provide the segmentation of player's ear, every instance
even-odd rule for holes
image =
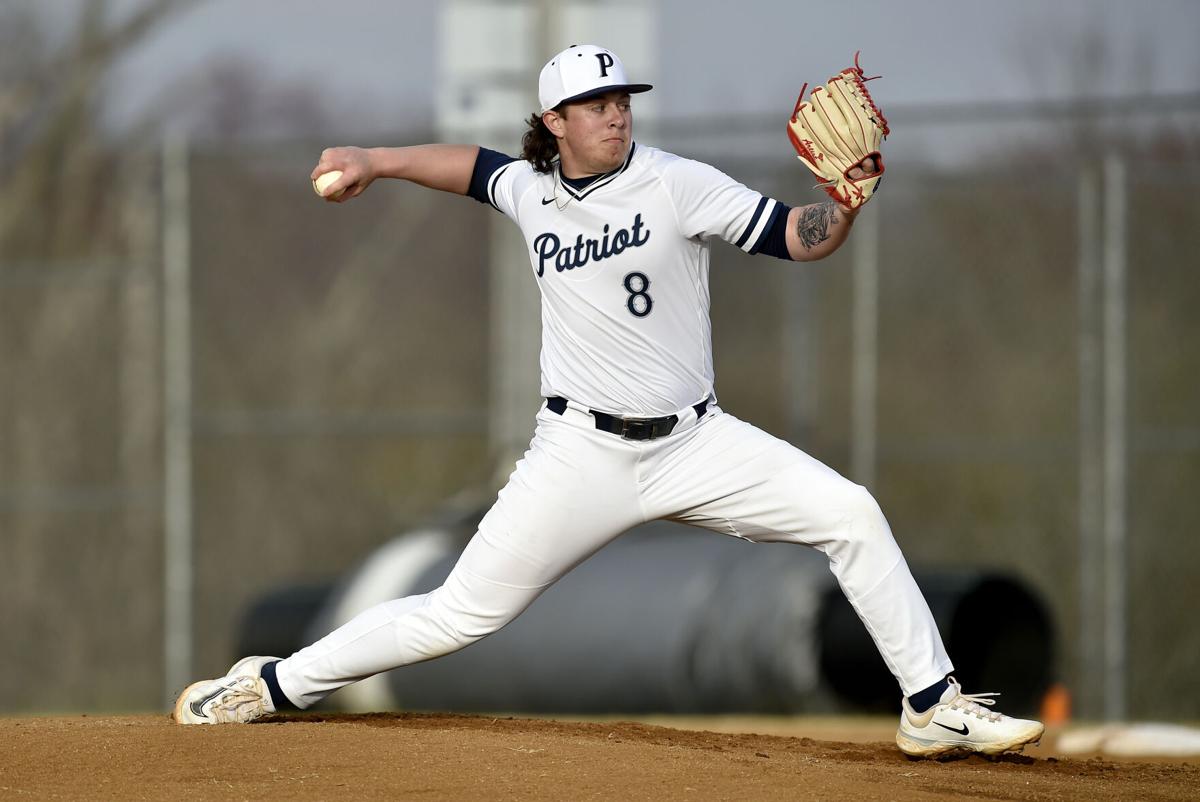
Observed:
[[[543,123],[552,134],[557,138],[563,138],[565,135],[564,115],[555,110],[550,110],[542,113],[542,119]]]

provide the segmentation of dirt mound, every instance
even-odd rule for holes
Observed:
[[[160,716],[0,719],[0,799],[146,799],[150,800],[315,798],[353,800],[394,798],[563,800],[596,799],[648,800],[845,798],[927,800],[973,798],[1034,799],[1193,799],[1200,784],[1200,766],[1194,764],[1073,760],[1013,755],[996,760],[973,757],[945,762],[909,761],[889,743],[846,743],[799,737],[693,731],[626,722],[601,723],[429,714],[277,716],[249,726],[181,727]]]

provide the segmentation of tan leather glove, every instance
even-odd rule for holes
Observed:
[[[884,169],[879,145],[890,131],[886,120],[866,88],[862,70],[856,53],[854,66],[843,70],[831,78],[826,85],[814,87],[807,102],[803,97],[808,84],[803,87],[788,126],[789,137],[801,160],[818,178],[823,189],[846,209],[855,209],[868,202],[878,186]],[[877,170],[864,177],[852,180],[847,174],[852,168],[861,166],[868,157],[873,158]]]

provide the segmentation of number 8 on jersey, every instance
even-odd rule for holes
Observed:
[[[645,274],[639,271],[635,271],[626,275],[623,283],[625,288],[630,294],[626,304],[631,314],[639,318],[647,316],[653,307],[653,301],[647,291],[650,285],[650,280]]]

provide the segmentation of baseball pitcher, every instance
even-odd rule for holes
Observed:
[[[714,391],[708,280],[711,242],[720,238],[749,253],[797,261],[822,259],[841,246],[884,171],[879,145],[889,129],[856,62],[797,103],[787,130],[799,157],[831,197],[823,202],[790,208],[709,166],[636,142],[631,99],[652,86],[630,81],[618,56],[604,48],[582,44],[557,53],[541,70],[538,111],[530,117],[520,160],[476,146],[438,145],[386,149],[334,148],[323,152],[311,178],[342,173],[320,191],[328,201],[344,203],[362,194],[377,177],[395,178],[472,197],[511,219],[520,228],[542,302],[541,405],[532,442],[444,584],[432,592],[382,603],[286,659],[255,656],[240,660],[224,677],[195,683],[181,694],[172,715],[180,724],[246,722],[275,711],[309,707],[343,686],[384,671],[445,655],[499,630],[523,611],[550,585],[621,533],[649,520],[670,519],[756,542],[789,542],[821,550],[904,695],[896,743],[906,754],[925,757],[959,750],[999,754],[1040,739],[1043,725],[992,711],[993,695],[963,693],[928,607],[872,494],[805,453],[722,410]]]

